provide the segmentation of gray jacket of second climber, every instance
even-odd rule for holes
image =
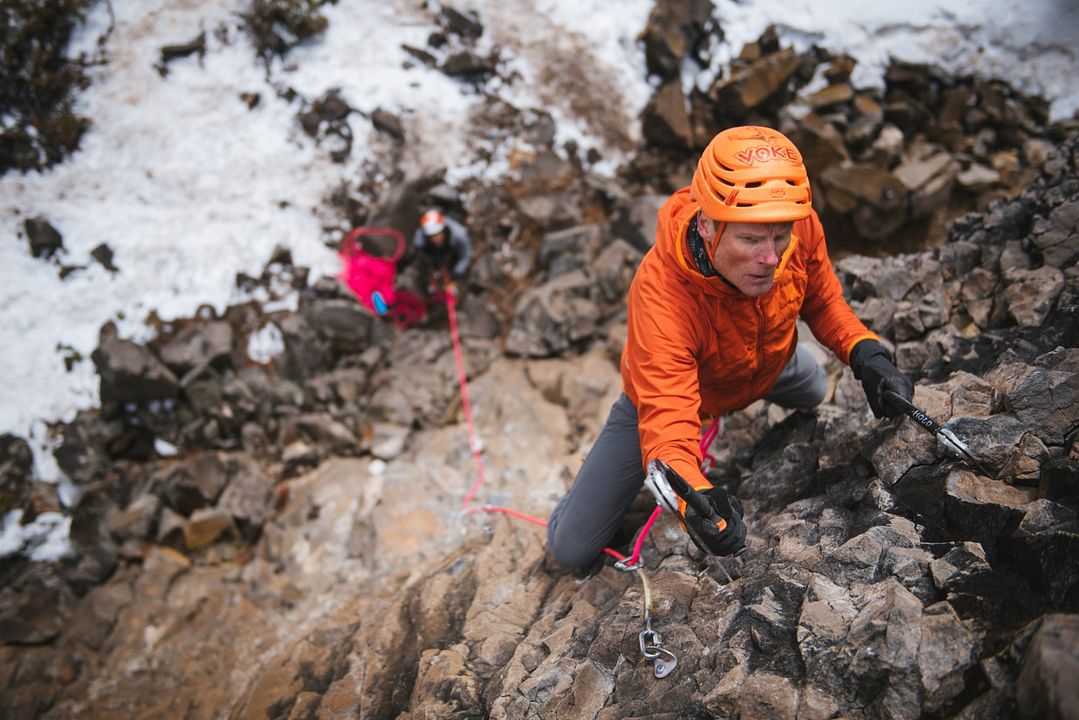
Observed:
[[[444,231],[447,235],[446,241],[440,246],[433,245],[421,229],[416,230],[413,241],[413,246],[424,255],[433,271],[440,270],[448,270],[453,279],[460,279],[469,268],[472,258],[472,248],[471,239],[468,232],[462,224],[446,216]]]

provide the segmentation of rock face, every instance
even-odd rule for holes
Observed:
[[[1079,135],[1039,146],[1040,104],[1000,85],[895,63],[881,97],[850,87],[851,59],[793,52],[769,31],[706,90],[681,98],[676,70],[684,58],[705,59],[711,6],[703,3],[658,3],[644,38],[658,83],[644,149],[616,181],[596,178],[553,149],[553,120],[501,108],[538,147],[505,183],[454,189],[426,183],[370,212],[372,218],[436,198],[468,215],[480,251],[461,303],[462,352],[477,436],[468,436],[454,350],[442,317],[399,331],[366,310],[330,278],[314,282],[282,252],[251,285],[299,289],[298,307],[265,314],[255,302],[171,324],[143,346],[105,327],[95,356],[104,403],[59,426],[56,462],[81,492],[68,508],[33,479],[29,444],[11,435],[0,438],[0,496],[6,526],[45,519],[70,523],[71,552],[50,565],[13,552],[0,560],[0,717],[385,718],[773,718],[1069,717],[1075,715],[1076,620],[1079,616],[1079,280],[1074,223],[1079,193]],[[954,221],[946,242],[930,250],[882,259],[853,254],[835,264],[855,311],[895,348],[899,366],[917,381],[915,403],[969,444],[984,469],[966,466],[912,419],[872,420],[859,384],[836,359],[822,354],[834,390],[816,411],[791,413],[762,402],[727,417],[710,473],[743,500],[750,552],[736,560],[704,557],[670,516],[662,515],[643,543],[643,571],[629,574],[604,561],[587,573],[568,573],[547,557],[542,530],[503,509],[545,519],[569,484],[621,388],[617,364],[625,331],[623,298],[648,241],[665,183],[689,177],[683,159],[717,122],[769,120],[808,82],[821,62],[828,85],[805,99],[814,110],[793,129],[815,169],[815,200],[870,238],[953,209],[953,192],[1001,192],[1004,174],[1041,170],[1023,191]],[[460,58],[485,32],[479,17],[446,6],[429,62],[481,82],[494,58]],[[354,110],[331,91],[300,111],[304,131],[348,156]],[[619,537],[630,538],[654,506],[645,493],[631,507]],[[278,32],[267,2],[248,21]],[[381,114],[370,119],[393,137],[408,133]],[[286,38],[264,35],[263,52],[284,53]],[[476,454],[486,479],[472,499]],[[267,333],[275,338],[273,353],[251,349]]]
[[[389,334],[330,286],[307,295],[296,314],[276,316],[285,348],[270,368],[240,367],[236,349],[258,321],[243,310],[177,330],[150,350],[104,335],[101,357],[146,357],[132,378],[185,374],[171,411],[151,410],[145,398],[114,407],[112,418],[84,416],[69,426],[62,457],[73,476],[97,483],[75,513],[75,555],[54,566],[8,560],[0,619],[5,713],[15,716],[182,715],[194,717],[536,718],[803,717],[1068,717],[1077,702],[1067,671],[1079,660],[1071,641],[1079,611],[1079,484],[1076,480],[1079,373],[1074,314],[1079,275],[1048,264],[1032,238],[1056,208],[1073,201],[1078,138],[1053,153],[1065,161],[1019,196],[959,221],[944,247],[896,259],[848,258],[836,266],[856,309],[884,333],[918,383],[914,402],[966,440],[994,478],[961,463],[912,420],[871,421],[857,382],[832,358],[826,367],[841,374],[830,400],[813,413],[787,413],[761,405],[730,416],[713,449],[717,477],[740,496],[748,513],[749,553],[737,560],[703,557],[672,518],[662,515],[643,544],[653,629],[678,663],[662,680],[641,650],[645,594],[637,575],[598,565],[589,575],[568,573],[548,559],[541,529],[501,513],[460,512],[475,473],[456,390],[452,346],[442,329],[420,328]],[[470,509],[489,503],[544,518],[564,491],[617,393],[618,299],[640,255],[629,243],[609,242],[606,226],[586,225],[539,235],[536,283],[514,308],[504,352],[489,337],[466,336],[463,349],[487,480]],[[1037,332],[1003,309],[1013,267],[1057,270],[1063,284],[1038,303],[1045,313]],[[142,431],[188,448],[184,455],[125,458],[121,439],[138,416]],[[26,464],[11,437],[5,473],[12,501],[27,507]],[[185,380],[197,371],[215,389],[209,402]],[[977,322],[970,317],[971,296],[994,304]],[[632,509],[626,530],[642,522]]]
[[[1053,614],[1046,616],[1032,639],[1027,651],[1018,682],[1017,694],[1022,716],[1027,718],[1046,717],[1073,717],[1079,714],[1079,699],[1068,685],[1079,669],[1079,652],[1075,651],[1079,643],[1079,616]]]

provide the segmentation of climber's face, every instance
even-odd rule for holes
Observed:
[[[722,223],[721,235],[711,258],[715,269],[733,285],[749,297],[756,297],[766,294],[774,283],[776,270],[783,255],[790,243],[793,223],[732,223]],[[698,229],[702,238],[712,238],[720,224],[700,213]]]

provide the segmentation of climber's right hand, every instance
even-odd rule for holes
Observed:
[[[657,459],[650,462],[647,469],[645,484],[656,498],[658,504],[679,515],[683,526],[694,542],[702,551],[716,555],[739,555],[745,551],[746,528],[742,520],[742,506],[739,500],[721,487],[715,486],[701,490],[694,490],[684,478],[664,461]]]
[[[721,487],[713,487],[708,489],[696,491],[699,495],[707,500],[713,511],[712,517],[704,517],[691,505],[680,499],[679,508],[687,526],[692,527],[691,538],[695,534],[700,541],[697,545],[703,544],[702,550],[718,556],[741,555],[746,549],[746,540],[747,530],[742,518],[742,506],[739,500]]]

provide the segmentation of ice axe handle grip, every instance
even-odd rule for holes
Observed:
[[[704,518],[720,520],[711,503],[678,474],[672,470],[671,472],[666,474],[667,479],[675,493],[681,497],[697,514]]]
[[[941,431],[943,427],[910,402],[898,394],[890,390],[885,390],[884,395],[885,399],[901,410],[916,422],[924,427],[929,431],[935,434]]]
[[[708,518],[714,521],[721,520],[711,503],[698,492],[691,487],[687,487],[687,492],[682,496],[686,501],[687,505],[691,506],[701,517]]]

